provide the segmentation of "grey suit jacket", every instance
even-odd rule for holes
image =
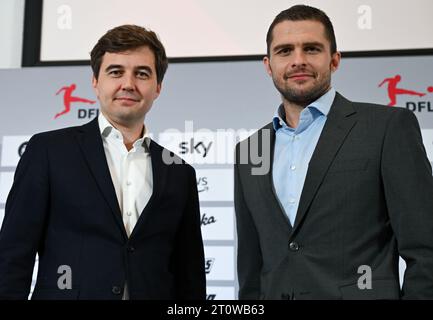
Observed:
[[[238,238],[238,259],[239,299],[372,299],[433,298],[433,181],[430,163],[426,156],[418,123],[414,114],[406,109],[351,102],[337,94],[309,165],[294,226],[290,225],[274,191],[272,179],[272,163],[275,133],[271,123],[236,146],[235,183],[235,203]],[[265,174],[251,174],[261,165],[253,161],[256,148],[270,166]],[[400,254],[407,264],[402,291],[400,290],[398,260]]]

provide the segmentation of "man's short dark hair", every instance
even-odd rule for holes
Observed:
[[[270,58],[270,48],[273,38],[273,30],[275,26],[279,23],[287,20],[290,21],[296,21],[311,20],[319,22],[324,26],[325,30],[325,37],[329,40],[330,44],[331,54],[334,54],[337,50],[336,40],[334,30],[332,23],[327,15],[321,10],[314,7],[309,6],[305,5],[295,5],[279,13],[275,18],[271,24],[269,28],[266,36],[267,48],[267,54]]]
[[[166,56],[165,50],[157,35],[152,31],[136,25],[121,25],[110,30],[100,38],[90,53],[91,59],[91,65],[95,79],[98,79],[99,72],[103,57],[106,52],[113,53],[123,52],[145,46],[149,48],[154,53],[155,59],[155,66],[157,79],[157,83],[161,84],[168,66],[168,60]]]

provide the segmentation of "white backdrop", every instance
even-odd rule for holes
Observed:
[[[260,55],[266,53],[265,36],[272,19],[281,11],[300,2],[321,8],[329,15],[334,25],[338,43],[341,51],[360,51],[433,48],[433,20],[431,16],[433,9],[433,0],[384,0],[376,1],[354,0],[274,0],[270,1],[258,0],[181,0],[164,0],[154,1],[132,0],[44,0],[41,57],[41,61],[70,60],[88,60],[90,51],[97,39],[110,28],[125,23],[132,23],[145,26],[157,31],[166,47],[168,57],[186,57]]]

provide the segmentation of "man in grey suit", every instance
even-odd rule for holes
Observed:
[[[433,298],[433,181],[431,167],[423,145],[419,125],[414,114],[407,109],[351,102],[331,88],[331,74],[336,71],[340,63],[332,23],[324,12],[313,7],[298,5],[281,12],[272,22],[267,35],[267,53],[264,64],[282,98],[273,121],[236,146],[235,185],[235,203],[238,238],[238,274],[240,299],[366,299]],[[405,260],[407,265],[401,290],[399,282],[399,255]],[[265,160],[261,163],[256,162],[258,154]]]

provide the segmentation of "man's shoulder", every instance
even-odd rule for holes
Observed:
[[[73,126],[75,127],[70,127],[52,130],[40,132],[32,136],[38,139],[45,139],[56,138],[60,137],[69,136],[74,133],[77,132],[78,128],[81,128],[78,126]]]
[[[352,106],[355,111],[360,115],[372,116],[381,117],[389,117],[396,113],[403,114],[401,115],[411,116],[413,113],[409,110],[405,108],[397,106],[387,106],[382,104],[366,102],[356,101],[352,101],[339,94],[340,101],[344,101]]]
[[[72,126],[74,127],[70,127],[52,130],[41,132],[35,134],[31,137],[31,141],[42,141],[46,142],[50,141],[54,142],[55,141],[59,141],[67,139],[70,139],[70,137],[74,136],[81,126]]]

